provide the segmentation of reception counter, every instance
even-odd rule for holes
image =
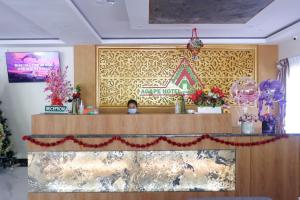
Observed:
[[[209,133],[207,134],[216,133],[232,133],[231,114],[205,114],[201,115],[191,114],[136,114],[132,115],[126,114],[111,114],[89,115],[49,115],[41,114],[32,116],[32,134],[74,134],[78,133],[83,134],[156,134],[182,134]]]
[[[266,196],[271,197],[275,200],[289,200],[296,199],[300,194],[300,136],[291,136],[267,143],[255,143],[261,141],[265,141],[273,138],[274,136],[225,134],[231,132],[230,115],[185,115],[163,114],[144,114],[132,115],[112,114],[92,116],[58,115],[42,115],[32,116],[32,137],[40,143],[34,144],[29,142],[28,147],[31,157],[36,153],[55,153],[56,158],[62,152],[74,153],[85,152],[89,155],[93,152],[105,153],[114,151],[121,152],[138,152],[146,154],[150,151],[157,152],[186,152],[191,154],[195,151],[214,155],[218,151],[225,151],[221,154],[234,155],[235,166],[230,170],[234,170],[234,185],[227,191],[181,191],[176,190],[165,192],[161,191],[151,192],[142,191],[138,192],[36,192],[29,192],[29,200],[53,200],[60,199],[81,200],[112,199],[117,200],[126,199],[130,200],[141,199],[145,200],[156,199],[167,199],[178,200],[212,196]],[[67,135],[71,135],[84,143],[95,144],[102,143],[114,137],[126,139],[127,143],[119,140],[97,147],[87,147],[71,140],[66,141],[53,146],[46,147],[39,144],[59,141]],[[48,173],[55,174],[52,167],[58,167],[57,159],[53,164],[45,156],[41,159],[36,159],[36,164],[40,160],[48,164]],[[165,139],[148,146],[131,147],[128,143],[141,144],[149,144],[158,137],[166,138],[174,142],[169,142]],[[202,140],[192,143],[207,132],[213,140],[206,137]],[[76,167],[89,167],[88,162],[76,163]],[[220,159],[215,163],[229,166],[226,160]],[[197,169],[187,165],[186,169],[190,172]],[[152,162],[157,168],[161,161]],[[84,176],[77,171],[79,180]],[[174,145],[177,143],[187,143],[190,145]],[[28,165],[34,164],[31,158]],[[68,161],[66,156],[61,162]],[[43,186],[36,189],[43,191]],[[165,173],[162,169],[158,174]],[[232,144],[246,144],[239,146]],[[228,178],[232,177],[228,171]],[[247,145],[252,143],[256,145],[251,146]]]

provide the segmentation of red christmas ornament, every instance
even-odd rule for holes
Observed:
[[[81,146],[88,148],[101,148],[107,146],[112,143],[116,141],[118,141],[124,144],[133,148],[140,148],[142,149],[150,147],[156,145],[161,141],[167,142],[168,144],[179,147],[189,147],[197,144],[201,142],[202,140],[207,139],[222,144],[230,146],[243,147],[250,147],[255,146],[264,145],[268,143],[274,142],[281,139],[288,138],[288,135],[279,135],[272,138],[261,141],[251,142],[232,142],[213,137],[207,134],[205,134],[189,142],[177,142],[170,139],[164,136],[161,136],[154,140],[150,142],[143,144],[134,143],[130,142],[125,139],[120,137],[121,136],[114,136],[104,142],[96,144],[90,144],[76,138],[72,135],[67,136],[54,142],[50,142],[50,143],[39,141],[35,139],[30,136],[24,136],[21,138],[25,141],[28,141],[36,145],[43,147],[52,147],[57,146],[64,143],[69,140]]]
[[[192,59],[194,60],[198,60],[198,55],[200,51],[200,50],[204,45],[203,43],[199,38],[197,34],[197,30],[198,29],[194,28],[192,30],[192,38],[191,36],[190,40],[187,45],[187,49],[192,53]]]

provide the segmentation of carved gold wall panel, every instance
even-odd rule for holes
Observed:
[[[256,79],[256,63],[257,57],[255,45],[208,45],[200,51],[200,59],[197,61],[192,61],[190,52],[183,46],[170,46],[118,47],[107,47],[101,46],[97,47],[97,72],[96,77],[97,85],[96,94],[98,106],[111,107],[126,106],[127,101],[132,98],[136,99],[140,106],[173,106],[175,101],[176,96],[140,96],[141,88],[145,86],[158,87],[165,86],[169,81],[174,73],[182,58],[186,58],[199,78],[208,86],[220,86],[227,94],[233,82],[239,78],[247,76]],[[229,97],[228,99],[229,103],[233,104]]]

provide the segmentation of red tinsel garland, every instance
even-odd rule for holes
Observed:
[[[285,138],[288,138],[288,135],[279,135],[272,138],[260,141],[252,142],[234,142],[223,140],[219,138],[213,137],[207,134],[201,136],[190,142],[176,142],[165,136],[161,136],[150,142],[143,144],[134,143],[130,142],[123,138],[119,136],[115,136],[109,139],[104,142],[96,144],[90,144],[78,139],[74,136],[72,135],[66,136],[63,138],[54,142],[43,142],[33,138],[30,136],[24,136],[21,138],[25,141],[28,141],[36,145],[43,147],[52,147],[57,146],[64,143],[69,140],[81,146],[89,148],[101,148],[107,146],[112,143],[116,141],[118,141],[124,144],[133,148],[147,148],[156,145],[161,141],[163,141],[174,146],[181,147],[189,147],[195,145],[205,139],[208,139],[212,141],[230,146],[248,147],[253,146],[263,145],[269,143]]]

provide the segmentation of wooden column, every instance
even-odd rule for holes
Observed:
[[[260,82],[267,79],[276,79],[277,73],[276,63],[278,60],[278,46],[276,45],[258,45],[257,52],[257,60],[258,72],[257,70],[258,78],[258,82]]]
[[[295,136],[291,136],[290,138],[281,140],[274,143],[269,144],[262,146],[251,148],[251,196],[267,196],[272,197],[273,200],[290,200],[295,199],[300,196],[300,137]],[[262,138],[253,137],[250,141],[255,141],[262,140]]]
[[[85,105],[89,105],[96,106],[96,46],[94,45],[77,45],[79,46],[74,46],[74,79],[75,85],[79,84],[82,90],[82,98],[84,102]]]

